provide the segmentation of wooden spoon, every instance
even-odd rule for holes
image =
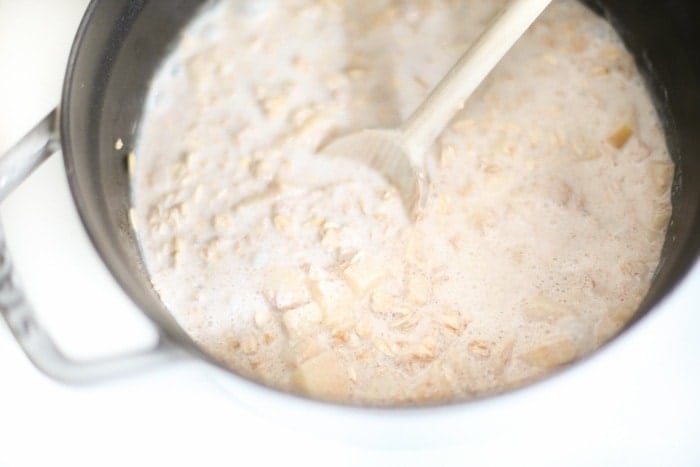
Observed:
[[[427,190],[427,176],[425,168],[425,155],[427,150],[457,112],[463,108],[464,103],[507,52],[549,4],[552,0],[512,0],[503,9],[470,48],[466,51],[452,68],[402,126],[395,129],[366,129],[339,138],[322,148],[321,152],[328,155],[348,157],[366,164],[378,171],[397,188],[407,210],[415,217],[424,203]]]

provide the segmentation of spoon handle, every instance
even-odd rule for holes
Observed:
[[[401,128],[404,142],[410,153],[422,156],[427,148],[447,125],[453,116],[462,108],[466,100],[513,45],[549,4],[552,0],[511,0],[475,42],[460,58],[450,71],[436,86],[427,98],[408,119]]]

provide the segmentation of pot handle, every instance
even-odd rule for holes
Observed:
[[[130,354],[89,361],[77,361],[70,358],[61,351],[48,333],[37,320],[34,312],[22,288],[16,271],[11,262],[2,225],[0,223],[0,313],[25,353],[37,368],[52,378],[71,383],[91,382],[147,368],[184,357],[186,353],[159,331],[158,341],[152,348]],[[58,132],[58,110],[53,110],[19,142],[0,158],[0,202],[35,169],[52,154],[60,149],[60,138]]]

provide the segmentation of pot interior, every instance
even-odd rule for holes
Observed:
[[[70,186],[84,224],[99,253],[115,277],[137,305],[159,324],[166,334],[195,350],[195,346],[164,308],[151,286],[129,220],[129,178],[126,161],[127,151],[115,151],[115,140],[122,139],[126,149],[134,146],[145,101],[151,79],[181,30],[207,1],[203,0],[174,0],[167,2],[112,0],[108,2],[93,1],[85,17],[74,46],[65,82],[61,116],[64,155]],[[660,264],[650,290],[633,321],[645,315],[670,291],[695,263],[700,249],[700,84],[700,53],[689,45],[700,41],[700,7],[693,1],[649,0],[585,0],[588,5],[610,20],[634,55],[662,118],[670,151],[677,166],[672,190],[673,212]]]

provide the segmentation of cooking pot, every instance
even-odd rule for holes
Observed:
[[[121,139],[128,148],[134,146],[151,79],[180,32],[198,11],[210,2],[203,0],[148,1],[144,0],[91,1],[74,42],[67,69],[60,108],[52,112],[0,159],[0,200],[4,197],[52,153],[62,151],[70,188],[83,223],[102,260],[134,303],[150,318],[159,331],[158,343],[148,351],[89,362],[73,361],[62,354],[41,324],[35,318],[10,261],[3,234],[0,230],[0,312],[26,354],[38,368],[53,378],[68,382],[85,382],[182,358],[205,360],[238,397],[255,400],[259,406],[276,413],[290,411],[329,429],[339,412],[360,417],[366,424],[356,429],[382,425],[402,429],[414,422],[422,436],[435,437],[436,427],[426,420],[450,417],[464,417],[465,411],[487,417],[490,410],[508,410],[521,416],[536,416],[536,404],[523,408],[518,399],[526,392],[537,391],[541,383],[510,393],[475,401],[426,408],[376,409],[343,406],[310,400],[264,387],[222,368],[194,344],[166,310],[152,288],[129,221],[129,177],[124,152],[114,150],[115,141]],[[635,56],[663,122],[668,145],[677,167],[672,190],[673,211],[661,261],[650,289],[636,316],[622,333],[633,332],[637,321],[659,306],[695,265],[700,247],[700,53],[689,45],[700,41],[700,6],[692,0],[587,0],[587,4],[613,24]],[[583,364],[579,361],[561,372],[574,372]],[[603,358],[605,347],[593,353],[592,358]]]

